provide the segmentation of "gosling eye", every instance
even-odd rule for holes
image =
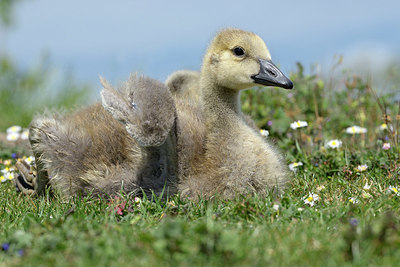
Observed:
[[[243,57],[245,54],[245,52],[243,48],[239,46],[238,46],[234,48],[233,47],[232,51],[235,55],[239,57]]]

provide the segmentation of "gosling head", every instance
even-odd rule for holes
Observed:
[[[222,31],[214,38],[209,47],[205,56],[203,64],[203,71],[212,76],[212,80],[217,83],[217,85],[237,91],[255,86],[256,84],[268,86],[274,86],[289,89],[293,89],[293,83],[279,70],[277,66],[272,63],[270,54],[264,41],[256,34],[236,29],[227,29]]]
[[[160,82],[150,78],[144,77],[139,77],[135,74],[132,74],[127,82],[119,88],[115,89],[103,78],[100,79],[104,89],[101,91],[102,105],[113,117],[124,125],[128,133],[143,147],[158,146],[162,145],[166,140],[175,121],[175,105],[170,92],[166,86]]]

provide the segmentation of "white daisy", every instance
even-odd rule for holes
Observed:
[[[389,192],[397,195],[398,196],[400,196],[400,192],[399,192],[398,188],[391,186],[389,186],[388,190]]]
[[[304,203],[310,205],[310,206],[314,206],[317,201],[319,200],[319,196],[318,195],[313,193],[314,192],[309,192],[308,196],[303,197],[303,199]]]
[[[15,178],[15,174],[13,172],[9,172],[5,174],[4,177],[8,180],[13,180]]]
[[[357,169],[359,172],[363,172],[367,170],[368,168],[369,167],[365,164],[361,165],[358,165]]]
[[[32,163],[33,161],[34,163],[35,157],[33,156],[29,156],[29,157],[25,159],[25,162],[29,164],[30,166]]]
[[[353,204],[357,204],[358,202],[358,200],[356,198],[352,197],[351,196],[348,200],[349,202]]]
[[[380,131],[381,130],[387,130],[388,129],[388,125],[385,123],[382,124],[378,127]]]
[[[7,128],[6,132],[8,133],[6,134],[16,133],[20,133],[20,132],[22,128],[21,126],[15,125],[14,126],[10,126],[12,127]]]
[[[17,141],[19,139],[20,135],[21,134],[17,132],[13,132],[11,133],[7,133],[7,138],[6,136],[7,141]]]
[[[378,125],[378,130],[383,131],[387,130],[387,131],[391,130],[389,131],[393,131],[393,126],[390,124],[383,123],[383,125],[382,123],[379,127]]]
[[[347,128],[346,129],[346,133],[351,134],[357,134],[366,133],[367,131],[367,129],[359,126],[352,126]]]
[[[23,130],[20,136],[21,139],[23,140],[27,140],[29,137],[29,129],[25,129],[24,132]]]
[[[301,162],[296,162],[289,164],[289,166],[288,166],[291,171],[295,171],[298,166],[303,166],[303,163]]]
[[[0,172],[4,174],[11,172],[15,171],[14,170],[14,168],[12,168],[6,167],[6,168],[1,170]]]
[[[268,130],[260,129],[260,134],[266,137],[269,136],[269,131]]]
[[[293,130],[294,129],[300,128],[308,126],[308,123],[306,121],[302,121],[298,120],[299,121],[296,121],[290,124],[290,126]]]
[[[342,141],[337,139],[333,139],[335,140],[331,140],[327,142],[327,146],[331,148],[335,148],[333,149],[341,147],[342,143]]]

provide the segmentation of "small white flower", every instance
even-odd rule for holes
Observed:
[[[303,166],[303,163],[301,162],[296,162],[289,164],[289,166],[288,166],[291,171],[295,171],[298,166]]]
[[[365,190],[369,190],[371,187],[372,186],[368,184],[368,183],[367,181],[363,188]]]
[[[384,143],[382,147],[383,150],[389,150],[391,147],[390,143]]]
[[[297,210],[301,212],[302,211],[305,209],[300,207],[297,209]]]
[[[341,147],[342,143],[342,141],[337,139],[333,139],[335,140],[330,140],[327,144],[327,146],[334,149],[337,148]]]
[[[29,164],[29,165],[33,164],[31,163],[35,161],[35,157],[33,156],[29,156],[29,157],[25,159],[25,162]]]
[[[298,120],[299,121],[296,121],[290,124],[290,126],[293,130],[294,129],[300,128],[308,126],[308,123],[306,121],[302,121]]]
[[[391,186],[389,186],[388,190],[389,192],[397,195],[398,196],[400,196],[400,192],[399,192],[398,188]]]
[[[359,126],[352,126],[347,128],[346,129],[346,133],[351,134],[357,134],[366,133],[367,131],[367,129]]]
[[[19,139],[20,135],[18,132],[14,132],[12,133],[8,133],[6,138],[8,142],[9,141],[15,141]]]
[[[15,171],[14,170],[14,168],[12,168],[6,167],[6,168],[1,170],[1,173],[6,174],[7,173]]]
[[[23,140],[27,140],[29,137],[29,131],[30,130],[26,129],[23,131],[22,132],[20,136],[21,139]]]
[[[6,132],[8,133],[6,134],[16,133],[20,133],[20,132],[22,128],[21,126],[15,125],[16,126],[12,126],[8,128],[7,128]]]
[[[269,131],[268,130],[260,129],[260,134],[266,137],[269,136]]]
[[[367,170],[368,168],[369,167],[365,164],[361,165],[358,165],[357,169],[359,172],[363,172]]]
[[[274,210],[278,211],[280,206],[278,205],[280,204],[274,204],[273,207]]]
[[[378,127],[380,131],[381,130],[387,130],[388,129],[388,125],[385,123],[382,124]]]
[[[319,186],[315,189],[319,192],[323,191],[325,188],[325,186],[323,185],[321,185]]]
[[[135,197],[134,200],[134,202],[138,204],[139,203],[141,203],[141,198],[137,197]]]
[[[314,206],[316,201],[320,200],[318,195],[313,193],[314,192],[309,192],[308,196],[303,197],[303,199],[304,203],[310,205],[310,206]]]
[[[382,123],[384,124],[382,124],[377,128],[382,131],[388,130],[393,131],[393,126],[390,124]]]
[[[13,180],[15,176],[13,172],[8,172],[3,175],[6,181],[7,180]],[[3,180],[2,182],[4,182]]]
[[[349,202],[353,204],[357,204],[358,202],[358,200],[356,198],[352,197],[351,196],[348,200]]]

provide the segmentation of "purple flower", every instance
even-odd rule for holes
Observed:
[[[273,122],[271,120],[267,122],[268,127],[269,126],[272,126]]]
[[[358,224],[358,220],[355,218],[351,218],[349,221],[350,225],[355,226],[359,225]]]
[[[14,159],[16,159],[17,158],[17,154],[16,153],[12,153],[11,157]]]
[[[2,246],[2,250],[4,251],[8,251],[9,249],[9,245],[10,247],[9,243],[3,243]]]
[[[23,249],[19,249],[17,252],[18,256],[22,257],[24,254],[24,250]]]

